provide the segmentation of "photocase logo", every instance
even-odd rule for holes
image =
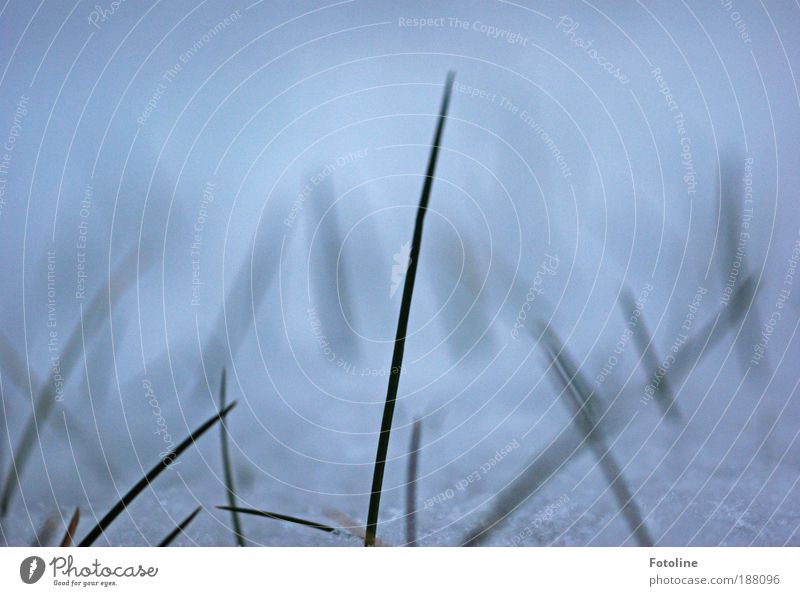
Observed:
[[[394,254],[391,274],[390,299],[393,298],[399,287],[411,262],[410,257],[410,242],[407,242],[401,246],[399,251]]]
[[[30,556],[23,560],[20,566],[20,576],[22,581],[27,584],[34,584],[42,577],[45,571],[45,563],[43,559],[37,556]]]

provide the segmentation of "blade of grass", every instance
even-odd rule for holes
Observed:
[[[0,331],[0,360],[3,364],[3,380],[10,380],[17,391],[21,393],[27,393],[29,390],[27,373],[29,372],[31,376],[31,386],[38,387],[41,385],[40,380],[37,376],[34,371],[28,371],[28,367],[26,362],[12,345],[9,339]]]
[[[162,459],[116,503],[86,536],[78,546],[85,547],[91,546],[94,542],[140,493],[176,459],[187,449],[191,446],[216,423],[221,421],[237,403],[233,402],[210,418],[194,431],[169,454]]]
[[[324,322],[326,336],[334,338],[349,361],[357,358],[359,345],[356,334],[351,334],[347,321],[355,313],[354,293],[351,289],[352,283],[352,272],[346,259],[342,259],[340,251],[345,234],[342,229],[341,212],[341,204],[337,205],[337,197],[332,180],[333,176],[323,178],[315,189],[315,200],[312,205],[313,213],[307,221],[312,239],[311,244],[316,250],[313,262],[317,265],[316,274],[312,276],[312,291],[320,312],[320,320]],[[326,166],[322,165],[317,171],[323,171]]]
[[[381,493],[393,417],[401,370],[412,297],[422,238],[423,226],[435,174],[437,159],[447,114],[455,74],[451,71],[447,76],[439,115],[416,219],[408,267],[406,273],[388,385],[387,394],[381,425],[368,510],[365,546],[374,546],[379,514]]]
[[[745,210],[746,199],[743,188],[744,173],[740,156],[728,154],[721,159],[718,186],[721,214],[720,220],[723,236],[721,244],[722,253],[728,257],[728,261],[721,261],[722,282],[726,285],[731,282],[735,285],[747,283],[746,281],[738,282],[738,276],[748,270],[747,240],[742,238],[745,223],[744,215],[747,211],[752,218],[752,209]],[[741,340],[738,345],[737,354],[743,370],[748,368],[751,355],[751,346],[754,345],[762,327],[757,307],[754,304],[750,311],[748,319],[743,325],[740,331]],[[728,323],[732,329],[737,323],[742,314],[731,308],[728,312]],[[738,257],[739,273],[734,274],[733,267]],[[744,293],[743,299],[748,306],[751,296]],[[765,368],[769,369],[767,357],[765,352]]]
[[[656,369],[662,363],[656,352],[652,337],[649,332],[642,314],[640,314],[638,324],[639,329],[632,331],[633,338],[640,355],[640,359],[644,361],[648,368]],[[677,420],[682,419],[682,415],[676,401],[669,382],[665,375],[656,395],[656,400],[665,415]],[[632,294],[628,288],[624,288],[620,296],[620,305],[626,316],[631,316],[638,308]]]
[[[532,497],[567,465],[586,445],[586,441],[573,432],[561,434],[533,459],[511,484],[495,497],[496,501],[489,513],[483,516],[473,529],[469,531],[462,542],[463,546],[479,546],[485,543],[500,526],[503,521]]]
[[[592,448],[608,484],[616,498],[623,514],[640,546],[652,546],[653,542],[645,525],[637,504],[622,475],[622,471],[606,445],[592,401],[594,393],[584,393],[581,387],[586,386],[580,376],[580,372],[577,368],[555,333],[548,326],[545,347],[552,363],[564,386],[561,395],[566,395],[566,400],[573,415],[573,422],[585,437]],[[575,379],[580,380],[576,384]]]
[[[268,511],[249,508],[222,506],[217,506],[218,509],[229,511],[235,511],[239,513],[263,517],[267,518],[301,525],[329,533],[340,533],[340,529],[316,522],[296,517]]]
[[[166,547],[170,545],[177,536],[184,532],[184,531],[202,509],[202,506],[199,506],[188,516],[175,527],[158,545],[158,547]]]
[[[362,541],[365,540],[366,532],[365,526],[360,524],[345,513],[337,509],[331,508],[326,508],[323,513],[330,519],[336,522],[340,525],[340,530]],[[375,543],[375,547],[388,547],[393,545],[376,538]]]
[[[0,517],[4,517],[8,512],[15,490],[19,485],[19,479],[39,435],[40,426],[46,421],[54,406],[55,400],[45,388],[37,396],[31,415],[25,426],[14,450],[11,455],[11,462],[3,485],[3,489],[0,498]]]
[[[80,509],[76,506],[67,528],[64,536],[60,544],[60,547],[68,547],[72,546],[73,541],[76,530],[80,520]]]
[[[252,255],[245,257],[238,269],[216,317],[210,332],[203,337],[200,354],[205,364],[200,364],[195,383],[189,390],[190,395],[206,395],[209,391],[203,370],[213,370],[228,363],[239,351],[249,328],[249,324],[263,306],[266,296],[274,281],[277,266],[268,267],[264,275],[257,275],[253,268]],[[258,247],[254,241],[252,254],[264,254],[265,251],[256,252]],[[228,316],[228,313],[249,313],[248,316]],[[276,251],[266,251],[270,254]]]
[[[685,343],[675,355],[675,359],[668,372],[673,381],[677,378],[683,376],[691,365],[702,353],[706,353],[718,344],[733,327],[736,321],[743,317],[755,291],[756,279],[756,274],[750,274],[736,288],[727,306],[722,306],[715,316],[710,319],[702,329],[693,334],[694,339]],[[650,371],[649,379],[655,378],[659,364]],[[719,323],[726,317],[726,309],[730,309],[727,314],[729,325]]]
[[[242,532],[239,515],[236,510],[237,504],[234,483],[234,477],[229,455],[227,423],[223,420],[220,424],[222,458],[228,504],[231,508],[232,525],[237,545],[244,548],[246,545],[244,536]],[[226,369],[222,368],[220,387],[220,411],[224,410],[226,406]]]
[[[36,533],[30,546],[35,547],[41,547],[48,546],[61,518],[60,513],[54,513],[46,518],[44,522]]]
[[[416,526],[416,490],[418,471],[418,464],[421,436],[421,419],[416,419],[413,424],[409,448],[409,459],[407,472],[406,489],[406,545],[411,547],[416,546],[417,533]]]
[[[71,332],[58,359],[57,366],[52,367],[46,385],[40,387],[31,416],[24,429],[16,448],[11,455],[12,461],[0,495],[0,517],[4,517],[7,513],[14,494],[14,489],[19,486],[21,473],[27,462],[35,441],[40,438],[40,427],[48,417],[56,400],[49,389],[56,384],[56,372],[62,376],[62,383],[66,383],[79,363],[84,348],[84,337],[87,332],[91,338],[101,330],[103,301],[107,299],[112,306],[117,303],[122,294],[129,288],[136,276],[129,273],[136,263],[139,254],[132,248],[114,270],[107,285],[97,289],[86,311],[86,318],[78,323]],[[144,266],[149,266],[154,259],[147,259]]]

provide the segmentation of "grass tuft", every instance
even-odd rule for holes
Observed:
[[[188,516],[175,527],[158,545],[158,547],[166,547],[170,545],[176,537],[182,533],[199,513],[202,509],[202,506],[199,506]]]
[[[169,454],[161,460],[121,498],[84,538],[78,546],[85,547],[91,546],[95,541],[130,503],[177,458],[216,423],[221,421],[237,403],[233,402],[210,418],[194,431]]]
[[[417,213],[408,266],[406,273],[388,385],[387,394],[381,425],[368,510],[365,546],[373,546],[375,542],[383,480],[394,411],[398,389],[415,278],[420,252],[424,220],[429,202],[436,166],[450,99],[455,73],[451,71],[447,76],[439,115]]]

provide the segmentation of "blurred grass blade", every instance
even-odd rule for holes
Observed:
[[[159,475],[176,459],[187,449],[191,446],[216,423],[221,421],[237,403],[233,401],[231,404],[210,418],[194,431],[169,454],[161,460],[118,501],[86,536],[78,546],[85,547],[91,546],[125,508]]]
[[[707,353],[717,345],[734,326],[736,322],[744,316],[755,292],[757,274],[753,273],[744,278],[733,293],[727,306],[722,306],[715,316],[710,319],[702,329],[692,334],[692,339],[686,342],[675,355],[675,359],[669,371],[673,381],[685,375],[687,371],[702,355]],[[652,369],[648,378],[653,380],[661,363]],[[729,325],[724,324],[727,317]]]
[[[633,340],[646,369],[657,369],[660,365],[661,361],[655,350],[653,339],[648,330],[641,311],[640,312],[637,325],[640,329],[632,329]],[[682,419],[682,415],[676,401],[669,381],[665,375],[656,394],[656,400],[664,414],[674,419]],[[620,305],[626,317],[631,317],[639,309],[633,296],[628,288],[623,288],[620,297]]]
[[[434,176],[455,74],[451,71],[447,76],[439,115],[417,214],[408,265],[406,272],[387,393],[381,425],[368,510],[365,546],[373,546],[375,542],[379,513],[381,493],[394,411],[398,389],[413,291],[421,244],[424,220],[429,202]]]
[[[615,496],[623,514],[640,546],[652,546],[653,543],[637,505],[622,475],[621,470],[606,445],[593,401],[594,393],[583,393],[583,383],[579,371],[554,332],[548,327],[546,331],[545,346],[551,361],[562,381],[565,390],[560,394],[565,396],[573,416],[573,422],[580,430],[593,450],[608,484]],[[573,381],[579,379],[578,383]]]
[[[413,424],[409,448],[409,459],[407,472],[406,489],[406,545],[411,547],[416,546],[417,535],[416,524],[416,491],[418,472],[418,465],[421,436],[421,419],[416,419]]]
[[[745,284],[748,280],[739,281],[740,276],[748,269],[748,236],[743,237],[745,222],[749,222],[753,215],[753,209],[744,209],[747,202],[743,187],[743,183],[745,174],[741,156],[727,153],[721,157],[718,184],[719,199],[720,201],[721,253],[727,260],[720,260],[722,281],[726,288]],[[753,303],[748,319],[743,324],[739,334],[741,338],[736,349],[742,370],[748,369],[751,353],[751,347],[757,342],[762,326],[756,305]],[[731,308],[728,312],[728,323],[732,329],[743,315],[737,309]],[[746,288],[740,299],[746,307],[750,306],[754,291],[755,283],[752,288]],[[734,268],[738,258],[738,268]]]
[[[322,179],[314,190],[316,199],[312,203],[312,214],[306,221],[315,251],[312,259],[316,266],[316,273],[311,276],[311,287],[320,321],[324,322],[325,336],[334,339],[349,361],[357,359],[359,346],[356,334],[351,333],[347,321],[353,318],[355,311],[352,271],[347,260],[339,253],[343,240],[347,236],[343,229],[341,218],[342,203],[337,203],[338,196],[333,186],[332,180],[333,175]],[[324,164],[316,171],[324,171]]]
[[[246,546],[245,540],[242,531],[238,512],[236,510],[237,505],[236,500],[233,471],[231,466],[228,442],[227,422],[223,421],[220,424],[222,457],[228,505],[231,507],[232,525],[237,545],[242,547]],[[220,387],[220,411],[224,410],[226,406],[226,369],[222,368]]]
[[[65,384],[80,361],[86,337],[93,337],[102,330],[103,316],[103,303],[107,300],[112,306],[118,302],[120,296],[130,287],[136,276],[130,274],[135,268],[139,254],[132,248],[113,271],[107,285],[98,288],[85,312],[86,316],[79,321],[68,336],[57,362],[53,363],[46,384],[38,388],[38,392],[32,414],[24,429],[15,449],[11,455],[12,461],[0,494],[0,517],[4,517],[7,513],[16,488],[19,484],[21,475],[35,442],[39,438],[40,428],[52,410],[56,397],[50,389],[56,385],[56,373],[62,377],[60,382]],[[9,349],[13,354],[10,345],[2,346],[4,356],[10,356]],[[144,265],[149,265],[154,259],[147,259]]]
[[[486,542],[507,518],[522,506],[566,466],[586,445],[582,437],[570,432],[564,432],[535,457],[509,486],[499,492],[495,498],[496,502],[488,514],[484,516],[473,529],[468,532],[462,543],[465,546],[481,546]]]
[[[44,547],[50,545],[50,541],[61,519],[60,513],[55,513],[47,517],[35,535],[33,540],[30,546],[35,547]]]
[[[199,513],[202,509],[202,506],[199,506],[188,516],[175,527],[158,545],[158,547],[166,547],[170,545],[176,537],[180,535]]]
[[[64,536],[60,544],[60,547],[68,547],[72,546],[75,533],[77,529],[80,519],[80,509],[76,506],[67,528]]]
[[[32,386],[37,388],[41,386],[41,383],[34,371],[29,370],[26,362],[12,345],[9,339],[0,331],[0,361],[3,365],[2,369],[3,373],[2,377],[4,382],[10,380],[17,392],[24,394],[29,393],[28,374],[30,374],[30,381]]]
[[[332,533],[340,533],[339,529],[316,522],[307,520],[300,518],[268,511],[246,508],[223,506],[217,506],[218,509],[229,511],[235,511],[239,513],[263,517],[310,527],[322,531]]]
[[[364,542],[366,534],[365,526],[357,522],[352,518],[340,510],[332,508],[327,508],[323,511],[327,517],[340,525],[340,530],[347,533],[356,538]],[[379,547],[388,547],[393,545],[376,538],[374,546]]]

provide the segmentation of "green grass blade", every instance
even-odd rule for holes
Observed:
[[[567,401],[573,415],[573,420],[592,448],[608,484],[615,496],[623,514],[640,546],[652,546],[653,542],[645,525],[637,504],[622,475],[621,470],[606,444],[599,423],[599,419],[592,403],[593,394],[585,394],[581,388],[585,384],[580,377],[580,373],[555,333],[547,327],[545,345],[547,352],[567,391],[563,391],[562,395],[567,395]],[[579,379],[578,383],[570,382],[574,379]]]
[[[437,159],[447,114],[455,74],[451,71],[447,76],[436,130],[432,146],[416,219],[408,266],[406,273],[387,392],[379,438],[368,510],[365,546],[373,546],[375,542],[379,513],[381,493],[393,417],[401,370],[412,297],[422,238],[423,226],[435,174]]]
[[[85,537],[78,546],[84,547],[91,546],[95,541],[130,503],[177,458],[216,423],[221,421],[237,403],[233,401],[231,404],[210,418],[194,431],[169,454],[161,460],[119,500]]]
[[[366,532],[365,526],[361,524],[340,510],[333,508],[326,508],[323,513],[330,519],[339,524],[339,530],[363,542],[365,540]],[[389,547],[394,545],[376,538],[374,546],[379,547]]]
[[[227,423],[223,420],[220,425],[222,458],[228,504],[231,508],[232,525],[237,545],[241,547],[247,546],[242,532],[239,514],[236,510],[237,507],[233,472],[231,464],[228,443],[228,436]],[[226,371],[224,367],[222,371],[220,387],[220,411],[224,410],[226,406]]]
[[[174,540],[178,536],[182,533],[199,513],[203,509],[200,505],[188,516],[175,527],[158,545],[158,547],[168,547]]]

